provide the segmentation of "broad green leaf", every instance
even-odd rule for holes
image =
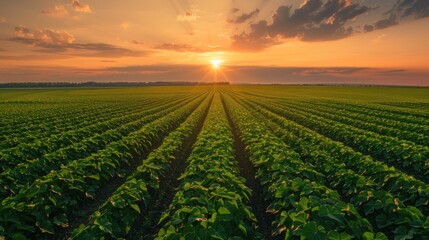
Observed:
[[[302,235],[305,239],[318,240],[326,239],[326,235],[324,231],[320,231],[324,228],[319,227],[316,222],[308,222],[303,228]]]
[[[221,207],[218,209],[218,213],[222,215],[229,215],[232,213],[225,207]]]
[[[22,234],[15,234],[12,236],[12,240],[27,240],[27,238]],[[2,236],[0,236],[0,239],[2,239]],[[4,237],[3,239],[5,239]]]

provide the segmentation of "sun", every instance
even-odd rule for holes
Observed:
[[[213,69],[219,69],[220,66],[223,61],[224,60],[214,59],[210,61]]]

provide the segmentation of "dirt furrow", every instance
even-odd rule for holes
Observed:
[[[171,164],[169,172],[160,178],[160,186],[159,191],[150,194],[154,197],[151,205],[145,208],[143,207],[142,213],[133,226],[128,234],[128,239],[138,239],[138,235],[142,239],[153,239],[161,227],[157,224],[161,217],[162,213],[166,211],[172,202],[180,182],[178,179],[187,167],[187,159],[192,152],[192,148],[203,126],[211,105],[212,100],[210,100],[209,106],[204,113],[204,115],[190,137],[184,141],[181,151],[176,154],[175,159]]]
[[[253,212],[258,220],[258,224],[259,228],[263,235],[266,240],[271,239],[271,224],[273,220],[266,212],[268,206],[263,197],[263,189],[259,181],[255,178],[256,170],[251,162],[247,153],[245,150],[245,145],[241,140],[228,111],[222,97],[222,102],[233,134],[235,151],[236,159],[238,161],[240,173],[242,177],[246,178],[246,186],[252,190],[251,205]]]

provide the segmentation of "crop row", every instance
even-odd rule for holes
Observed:
[[[417,118],[426,119],[429,117],[429,112],[424,110],[414,109],[398,108],[397,106],[393,106],[378,104],[368,104],[368,107],[370,107],[373,109],[375,109],[393,113],[401,115],[410,116]]]
[[[378,107],[373,105],[358,103],[352,103],[354,104],[342,102],[326,101],[330,104],[336,105],[339,107],[344,107],[349,109],[353,111],[364,113],[370,115],[381,118],[392,119],[390,120],[400,121],[404,123],[416,124],[422,126],[426,126],[425,122],[427,117],[421,116],[419,114],[415,115],[411,112],[404,109],[391,108],[383,107]]]
[[[107,131],[90,137],[54,152],[46,154],[34,160],[22,163],[13,168],[6,170],[0,174],[0,182],[4,187],[0,191],[0,197],[5,197],[11,194],[16,194],[21,189],[26,187],[39,177],[45,175],[50,171],[58,168],[63,164],[65,165],[74,160],[82,159],[105,147],[110,143],[119,140],[130,133],[139,129],[146,124],[170,112],[176,108],[182,106],[192,100],[187,100],[184,102],[175,102],[175,104],[168,104],[159,108],[157,112],[150,114],[146,112],[140,113],[132,117],[126,116],[119,121],[115,119],[114,123],[103,123]]]
[[[249,206],[250,189],[244,185],[244,179],[239,175],[237,162],[234,157],[232,133],[218,94],[216,94],[202,131],[199,135],[188,160],[189,166],[180,178],[181,183],[170,207],[163,215],[160,221],[162,227],[155,239],[251,239],[256,239],[261,236],[256,230],[256,219]]]
[[[103,99],[100,95],[89,98],[87,94],[77,98],[61,99],[62,96],[53,94],[51,99],[46,99],[49,94],[42,97],[43,99],[36,101],[27,100],[5,101],[0,102],[0,116],[10,116],[10,118],[1,118],[0,123],[9,127],[13,126],[17,127],[21,126],[24,128],[29,127],[29,125],[35,125],[42,124],[46,122],[52,122],[52,123],[81,115],[87,115],[100,109],[108,110],[109,108],[116,109],[127,106],[134,107],[144,105],[146,102],[159,101],[170,99],[179,98],[186,95],[179,94],[169,95],[163,95],[159,94],[150,96],[146,95],[133,96],[125,98],[118,97]]]
[[[127,117],[120,116],[107,122],[103,122],[95,123],[86,127],[51,136],[48,138],[29,144],[21,144],[11,149],[6,149],[0,152],[0,161],[1,165],[0,169],[4,171],[5,170],[15,166],[20,163],[39,158],[43,158],[44,155],[54,151],[71,145],[80,142],[81,140],[94,135],[99,134],[109,129],[114,121],[117,123],[112,126],[123,124],[127,121],[129,116]],[[160,104],[160,106],[155,106],[151,108],[147,109],[140,113],[132,114],[130,120],[136,120],[143,116],[154,114],[167,107],[173,107],[176,102],[185,101],[182,99],[173,103],[165,104]]]
[[[1,133],[4,134],[16,132],[19,132],[17,128],[24,128],[22,129],[30,128],[30,125],[37,125],[46,121],[51,122],[57,121],[57,118],[64,119],[77,115],[86,115],[99,108],[99,106],[88,104],[74,104],[62,105],[55,103],[47,104],[49,103],[37,104],[29,103],[24,105],[7,102],[1,105],[2,112],[0,113],[5,117],[0,119],[1,124],[5,126]]]
[[[24,114],[16,116],[9,112],[4,119],[9,119],[8,123],[4,124],[4,128],[0,129],[0,136],[1,144],[17,145],[17,143],[27,142],[33,140],[40,140],[40,138],[77,128],[78,127],[84,126],[100,117],[118,114],[121,112],[125,113],[131,110],[134,111],[143,108],[148,108],[159,103],[173,101],[187,96],[180,97],[175,95],[174,96],[145,98],[135,102],[130,101],[114,103],[102,103],[98,102],[92,103],[87,102],[83,103],[74,103],[56,104],[52,107],[32,113],[29,108]],[[45,103],[44,106],[51,106],[52,104]],[[13,124],[13,120],[18,123]],[[9,146],[1,146],[4,148]]]
[[[322,239],[326,238],[339,239],[356,238],[360,239],[366,236],[376,236],[381,237],[382,233],[374,233],[371,224],[359,214],[353,206],[342,201],[338,193],[324,186],[324,176],[314,170],[312,166],[302,162],[299,155],[277,137],[269,132],[267,128],[251,115],[253,114],[246,110],[227,95],[224,95],[224,100],[233,121],[249,154],[250,159],[257,169],[256,177],[261,183],[264,189],[265,198],[269,205],[267,212],[273,215],[275,220],[272,224],[273,235],[287,239],[299,237],[313,239]]]
[[[409,108],[413,109],[422,110],[428,112],[429,106],[429,104],[428,103],[420,102],[377,102],[377,104],[392,106],[396,107]]]
[[[114,177],[121,173],[121,167],[132,163],[148,152],[158,142],[185,119],[202,101],[202,96],[183,107],[177,109],[161,117],[118,141],[110,143],[106,148],[84,159],[74,161],[58,170],[51,172],[47,175],[37,180],[26,189],[11,197],[4,199],[0,206],[0,234],[9,237],[32,237],[44,234],[55,234],[59,229],[68,227],[70,214],[78,212],[80,203],[96,198],[97,190]]]
[[[296,101],[316,104],[317,105],[321,104],[350,111],[376,117],[380,119],[387,119],[395,121],[399,121],[405,124],[411,124],[418,125],[422,127],[426,126],[427,113],[423,113],[422,116],[420,111],[414,111],[410,109],[401,109],[378,105],[375,103],[371,103],[367,101],[364,103],[353,100],[357,99],[344,99],[340,100],[326,99],[310,99],[282,97],[270,96],[266,94],[256,94],[252,92],[246,91],[238,92],[240,91],[234,91],[235,94],[246,96],[253,98],[257,97],[263,100],[268,100],[274,102],[278,101],[282,102],[289,101]]]
[[[349,202],[378,229],[392,235],[396,238],[401,238],[405,236],[424,236],[429,233],[429,229],[425,224],[427,218],[419,209],[414,206],[406,206],[400,199],[394,198],[390,192],[379,188],[379,185],[370,179],[347,168],[343,161],[331,155],[329,149],[322,149],[315,143],[319,143],[325,139],[315,136],[296,136],[281,124],[277,125],[272,123],[270,119],[276,118],[280,118],[259,109],[258,110],[263,114],[258,117],[272,128],[276,135],[280,137],[292,145],[309,165],[311,164],[318,172],[323,174],[326,184],[335,189]],[[414,196],[420,197],[416,203],[420,209],[425,209],[427,215],[428,187],[426,186],[426,191],[421,194],[415,188],[413,192]],[[256,106],[251,106],[253,110]],[[276,121],[281,122],[279,119]]]
[[[366,154],[369,154],[375,158],[400,167],[413,175],[429,181],[429,166],[426,162],[429,157],[429,147],[416,145],[406,141],[399,140],[395,138],[384,136],[343,124],[312,114],[303,111],[277,104],[269,103],[259,100],[257,101],[259,104],[267,109],[307,127],[331,138],[342,142]],[[254,102],[254,100],[248,99]]]
[[[429,213],[429,209],[427,207],[429,203],[429,186],[423,182],[415,179],[414,177],[410,176],[383,163],[375,160],[370,157],[357,152],[341,143],[333,140],[317,133],[294,122],[286,119],[257,105],[245,102],[250,108],[254,109],[267,118],[266,123],[272,127],[271,121],[276,123],[280,126],[275,126],[275,132],[283,132],[281,136],[288,139],[288,143],[301,154],[310,153],[316,153],[329,154],[336,163],[343,164],[348,168],[376,183],[375,189],[383,189],[389,192],[406,204],[416,206],[421,209],[425,214]]]
[[[330,108],[323,107],[314,105],[309,103],[305,104],[293,102],[287,103],[285,102],[281,105],[287,106],[304,111],[338,122],[348,125],[353,126],[357,128],[369,131],[379,134],[394,137],[412,142],[422,145],[429,146],[429,136],[422,135],[418,132],[411,132],[400,128],[393,125],[388,127],[384,126],[374,123],[373,117],[369,117],[362,119],[357,119],[355,115],[356,114],[344,113],[340,111],[331,112]]]
[[[37,105],[32,105],[32,109],[28,109],[20,114],[15,114],[8,112],[7,113],[8,118],[3,119],[5,128],[1,129],[2,139],[3,141],[6,136],[11,137],[15,135],[20,135],[24,132],[31,133],[36,133],[40,130],[49,131],[55,130],[54,126],[58,126],[63,124],[67,125],[71,119],[76,120],[90,116],[95,116],[101,113],[103,109],[107,112],[114,112],[119,110],[125,106],[119,103],[115,104],[109,103],[99,104],[101,103],[94,104],[90,103],[82,104],[49,104],[45,103],[43,109],[38,109]],[[131,109],[140,105],[132,105],[127,109]],[[21,106],[17,106],[18,109]]]
[[[415,132],[425,136],[429,136],[429,127],[426,125],[413,124],[413,123],[396,120],[391,119],[373,114],[369,111],[361,110],[357,109],[352,105],[339,105],[322,101],[317,102],[313,101],[311,102],[304,102],[315,106],[327,109],[330,109],[330,111],[334,111],[337,113],[355,118],[364,121],[371,122],[378,125],[406,131],[411,132]]]
[[[160,185],[160,179],[164,177],[170,171],[171,163],[175,160],[178,153],[193,133],[198,130],[204,119],[210,106],[212,96],[209,96],[188,118],[187,120],[165,138],[161,146],[151,153],[128,179],[123,185],[119,187],[99,209],[91,215],[89,224],[79,226],[72,234],[72,239],[93,239],[112,238],[126,237],[131,228],[139,216],[146,213],[147,208],[149,208],[154,200],[156,191],[166,191],[166,189],[159,189]]]
[[[19,126],[10,126],[18,132],[10,134],[3,133],[3,140],[1,141],[0,148],[4,149],[13,147],[23,143],[28,143],[36,141],[43,141],[43,139],[55,134],[62,133],[73,130],[99,122],[105,121],[112,118],[144,109],[148,109],[152,105],[154,105],[155,101],[148,101],[145,105],[137,106],[124,106],[108,107],[107,109],[102,107],[95,109],[88,114],[83,114],[77,113],[64,119],[54,115],[51,122],[49,118],[44,121],[36,124],[28,122],[25,129]]]
[[[77,116],[68,120],[64,120],[62,124],[50,123],[45,123],[32,126],[38,130],[30,131],[22,130],[19,134],[8,136],[6,140],[2,142],[1,153],[14,152],[19,152],[20,148],[24,148],[29,145],[45,142],[56,136],[60,136],[69,132],[78,131],[83,128],[86,128],[109,120],[113,118],[117,118],[121,116],[128,115],[148,109],[150,107],[137,107],[129,108],[125,107],[121,109],[114,109],[114,111],[108,110],[104,111],[100,109],[92,114],[85,116]],[[50,129],[46,129],[47,126]]]

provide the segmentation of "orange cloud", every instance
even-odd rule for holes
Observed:
[[[219,51],[221,49],[214,47],[202,47],[194,46],[187,44],[179,44],[165,43],[154,47],[157,49],[174,51],[181,52],[194,52],[198,53],[209,52]]]
[[[138,45],[144,45],[144,42],[142,41],[136,40],[132,40],[131,43]]]
[[[71,34],[65,31],[59,31],[48,29],[37,30],[32,32],[27,28],[23,26],[17,26],[15,29],[16,37],[8,39],[10,41],[31,45],[37,47],[36,52],[67,55],[91,57],[113,57],[136,56],[141,56],[147,53],[145,52],[132,50],[105,43],[75,43],[75,37]]]
[[[254,11],[247,13],[243,13],[239,16],[236,17],[232,19],[229,19],[228,22],[231,23],[239,24],[243,23],[252,18],[258,15],[260,11],[259,9],[255,9]],[[236,8],[232,11],[236,12],[240,10]]]
[[[57,5],[53,7],[55,8],[44,10],[42,10],[42,14],[50,16],[58,17],[62,17],[68,15],[68,12],[63,5]]]
[[[79,12],[86,13],[91,13],[92,11],[91,7],[87,4],[85,4],[81,2],[78,0],[72,0],[71,4],[74,10]]]
[[[375,44],[378,44],[382,42],[383,40],[387,35],[386,34],[383,34],[379,35],[374,39],[371,41]]]
[[[70,44],[74,42],[75,41],[75,37],[71,34],[65,31],[58,31],[50,29],[37,30],[33,32],[32,32],[27,28],[23,26],[17,26],[19,27],[15,27],[15,31],[17,35],[17,36],[35,44],[48,44],[57,45]]]
[[[178,15],[176,19],[178,20],[176,21],[178,21],[185,22],[183,21],[190,22],[195,21],[200,17],[196,15],[196,14],[189,11],[185,11],[187,12]]]

